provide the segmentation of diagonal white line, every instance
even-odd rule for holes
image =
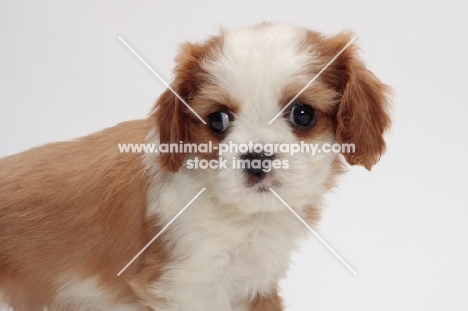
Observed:
[[[206,125],[207,123],[187,104],[185,100],[180,97],[172,88],[172,87],[163,80],[136,52],[127,44],[125,40],[118,36],[118,38],[135,56],[153,73],[170,91],[196,116],[200,121]]]
[[[201,195],[206,189],[207,188],[203,188],[191,201],[187,203],[185,207],[176,214],[159,232],[153,239],[146,244],[140,252],[136,254],[133,258],[117,275],[118,276],[124,272],[144,251],[165,231],[185,210],[197,199],[197,197]]]
[[[357,273],[339,256],[315,231],[287,204],[272,188],[269,188],[270,191],[288,208],[305,226],[318,238],[321,243],[327,247],[330,252],[334,255],[355,275],[357,275]]]
[[[319,72],[319,73],[312,78],[298,93],[294,98],[289,101],[287,105],[283,107],[279,113],[272,119],[268,122],[269,125],[273,123],[275,119],[276,119],[297,99],[300,95],[306,89],[324,72],[341,54],[353,43],[356,38],[357,37],[353,37],[338,53],[338,54],[333,57]]]

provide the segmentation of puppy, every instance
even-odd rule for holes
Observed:
[[[388,87],[379,81],[364,65],[356,53],[356,45],[350,45],[308,87],[301,91],[322,68],[342,50],[352,38],[346,31],[330,37],[288,24],[266,23],[236,30],[226,30],[202,43],[184,43],[176,60],[175,75],[171,88],[162,93],[148,119],[125,122],[91,135],[71,141],[48,144],[0,160],[0,300],[15,310],[190,310],[283,311],[277,283],[286,273],[291,253],[299,241],[307,236],[308,230],[274,194],[270,187],[302,218],[311,224],[318,220],[323,196],[335,183],[336,177],[344,171],[345,162],[370,169],[379,159],[385,148],[383,134],[390,125],[388,111]],[[318,152],[314,154],[258,150],[217,152],[223,144],[301,144],[322,146],[336,144],[355,145],[353,152]],[[124,143],[155,145],[208,144],[213,146],[212,151],[134,152],[118,149]],[[203,169],[194,165],[203,161],[214,164],[225,161],[225,167]],[[120,274],[121,270],[165,227],[164,231]],[[207,188],[190,205],[185,207],[203,188]],[[236,166],[237,159],[253,165]],[[270,122],[284,108],[279,117]]]

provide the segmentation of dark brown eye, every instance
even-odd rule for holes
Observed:
[[[313,125],[317,119],[317,115],[315,111],[311,106],[303,104],[294,104],[291,110],[289,118],[291,123],[296,126],[299,127],[303,128],[307,128]]]
[[[230,126],[230,119],[228,113],[219,111],[214,113],[213,113],[208,116],[208,123],[210,127],[214,132],[218,133],[222,133],[226,131]]]

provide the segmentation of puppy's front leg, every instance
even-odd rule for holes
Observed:
[[[278,294],[277,288],[275,288],[270,294],[265,296],[261,295],[257,295],[257,296],[254,300],[249,307],[248,311],[282,311],[284,310],[282,300],[280,296]]]

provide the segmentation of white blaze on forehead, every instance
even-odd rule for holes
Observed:
[[[307,30],[287,24],[266,24],[262,25],[234,30],[224,30],[223,35],[223,48],[219,56],[215,59],[204,64],[204,66],[212,76],[213,81],[240,104],[240,113],[248,115],[252,122],[268,122],[279,110],[278,102],[285,87],[306,72],[312,60],[312,55],[302,48]]]

